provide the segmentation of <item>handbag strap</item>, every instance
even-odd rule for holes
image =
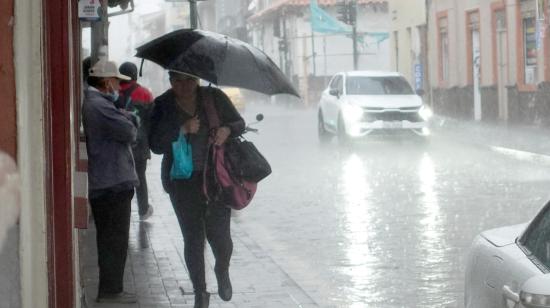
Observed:
[[[202,96],[205,109],[209,124],[209,128],[212,130],[219,127],[220,125],[220,121],[217,110],[216,109],[214,105],[213,96],[211,93],[201,93],[201,97]]]

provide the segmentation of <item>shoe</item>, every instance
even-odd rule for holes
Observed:
[[[105,293],[101,294],[97,296],[96,302],[101,303],[115,303],[126,304],[137,303],[137,298],[135,294],[133,293],[123,292],[119,292],[121,293],[113,293],[115,294]]]
[[[149,204],[148,209],[146,213],[142,215],[140,215],[140,220],[142,221],[146,220],[152,216],[154,212],[154,210],[152,206],[152,205]]]
[[[232,287],[230,279],[228,270],[224,270],[226,271],[216,272],[216,276],[218,285],[218,293],[221,299],[225,301],[230,301],[232,297]]]
[[[195,297],[194,308],[208,308],[209,306],[209,302],[210,294],[207,292],[198,292],[200,293],[195,293]]]

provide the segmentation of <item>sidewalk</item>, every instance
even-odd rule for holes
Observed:
[[[130,231],[129,253],[125,273],[125,290],[131,292],[137,292],[138,304],[99,304],[95,302],[98,282],[97,257],[95,239],[95,229],[92,222],[89,229],[81,231],[81,249],[80,256],[82,281],[85,287],[85,299],[82,307],[130,307],[134,308],[193,307],[194,298],[192,286],[185,266],[183,254],[183,242],[179,227],[168,197],[162,189],[160,181],[160,157],[155,155],[148,165],[147,172],[150,200],[155,210],[154,214],[148,221],[140,222],[135,202],[132,206],[132,217]],[[260,308],[305,307],[319,307],[316,303],[266,254],[253,238],[239,227],[239,219],[237,214],[232,220],[232,233],[234,248],[230,271],[233,288],[233,299],[229,302],[222,301],[217,294],[217,285],[213,270],[214,260],[209,245],[206,245],[207,287],[211,294],[210,307],[256,307]]]
[[[441,135],[451,136],[456,140],[490,147],[492,150],[506,154],[514,153],[518,157],[525,157],[529,156],[530,160],[539,160],[541,159],[550,161],[550,128],[542,127],[514,125],[494,124],[483,123],[474,121],[465,121],[442,117],[437,116],[433,118],[431,127],[436,136]]]

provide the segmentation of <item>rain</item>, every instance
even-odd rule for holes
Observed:
[[[268,55],[301,97],[285,94],[269,96],[242,86],[229,96],[248,125],[258,131],[244,134],[268,160],[274,172],[260,182],[250,206],[232,213],[231,231],[235,245],[230,271],[233,283],[233,300],[227,303],[213,296],[210,305],[218,307],[464,307],[467,263],[474,238],[483,231],[530,222],[548,201],[550,182],[549,42],[548,0],[469,1],[349,0],[328,1],[208,0],[197,2],[197,27],[242,40]],[[130,289],[138,293],[138,307],[191,307],[193,290],[184,262],[182,237],[167,194],[163,190],[160,177],[162,156],[153,154],[147,166],[150,200],[156,211],[147,222],[139,221],[133,199],[129,255],[126,268]],[[108,57],[118,63],[132,61],[140,68],[139,83],[150,89],[156,98],[171,86],[166,72],[160,65],[134,56],[138,47],[166,33],[190,27],[189,1],[133,0],[134,11],[109,18]],[[379,104],[381,93],[369,94],[372,85],[358,81],[362,97],[348,94],[352,78],[386,78],[390,76],[407,81],[406,94],[382,93],[386,96],[409,96],[413,102]],[[87,232],[81,250],[85,292],[92,299],[97,286],[92,232]],[[91,28],[82,28],[82,57],[92,54]],[[207,273],[208,290],[213,294],[217,292],[214,274]],[[378,127],[359,124],[373,111]],[[207,245],[207,272],[215,261]],[[346,106],[359,106],[359,116],[346,111]],[[217,86],[212,81],[202,79],[202,86]],[[430,111],[426,117],[417,114],[423,107]],[[339,74],[346,85],[339,84],[333,77]],[[256,115],[263,114],[263,120],[256,122]],[[405,115],[415,120],[401,120]]]

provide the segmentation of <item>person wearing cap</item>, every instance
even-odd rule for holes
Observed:
[[[82,117],[88,156],[88,196],[97,232],[97,242],[99,273],[99,284],[97,301],[109,303],[133,303],[137,302],[135,294],[124,292],[123,285],[123,279],[128,247],[131,202],[134,192],[134,187],[138,185],[138,178],[135,170],[133,157],[131,148],[137,137],[137,120],[133,114],[124,110],[117,109],[114,104],[118,97],[119,80],[130,80],[130,77],[120,74],[115,62],[101,60],[89,70],[88,86],[82,108]]]
[[[194,308],[204,308],[209,306],[210,295],[206,290],[204,252],[206,238],[216,259],[214,269],[218,285],[218,294],[222,300],[229,301],[232,296],[232,288],[229,276],[229,268],[233,247],[230,231],[231,210],[223,204],[213,201],[207,202],[202,188],[204,171],[210,134],[207,116],[204,104],[208,98],[217,110],[221,126],[211,133],[215,138],[214,143],[221,146],[228,138],[242,135],[246,124],[227,96],[218,88],[199,86],[199,79],[191,75],[170,71],[169,75],[171,88],[156,99],[151,121],[149,140],[151,149],[154,153],[163,155],[161,173],[163,188],[168,192],[184,238],[184,256],[195,294]],[[173,163],[172,142],[177,140],[180,132],[186,134],[192,150],[193,172],[189,180],[170,179],[170,169]]]
[[[138,209],[140,220],[147,220],[153,213],[153,208],[148,201],[148,190],[146,176],[146,172],[147,162],[151,157],[148,140],[148,133],[150,125],[150,117],[153,106],[153,94],[146,88],[137,83],[137,68],[135,64],[130,62],[124,62],[119,68],[120,73],[131,78],[129,81],[123,80],[120,83],[120,88],[119,92],[120,96],[119,100],[117,101],[118,107],[134,113],[139,117],[139,123],[137,141],[133,148],[133,153],[137,175],[140,183],[136,190]]]

